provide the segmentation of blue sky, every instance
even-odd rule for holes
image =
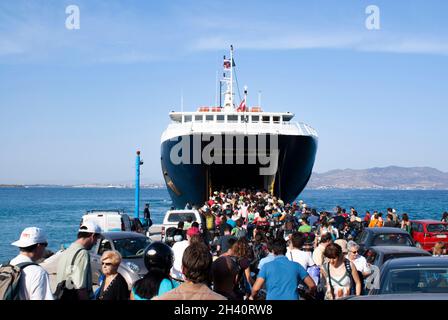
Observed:
[[[249,86],[249,106],[256,103],[258,90],[262,91],[262,105],[266,111],[290,111],[296,114],[295,120],[310,124],[319,132],[319,146],[315,167],[316,172],[347,168],[359,169],[380,166],[430,166],[448,172],[446,122],[448,118],[448,30],[446,1],[243,1],[79,1],[40,1],[4,0],[0,5],[0,183],[99,183],[132,181],[134,174],[134,156],[137,149],[141,149],[143,161],[142,179],[153,182],[162,181],[159,159],[160,136],[168,123],[168,111],[180,109],[180,94],[184,93],[185,110],[194,110],[201,105],[213,104],[215,99],[215,76],[230,44],[234,44],[239,84]],[[65,29],[66,7],[75,4],[80,8],[80,30]],[[366,7],[373,4],[380,8],[380,30],[365,29]]]

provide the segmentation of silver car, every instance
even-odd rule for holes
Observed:
[[[96,244],[90,251],[92,276],[92,280],[94,284],[98,284],[101,274],[101,257],[103,253],[108,250],[114,250],[119,251],[122,257],[122,261],[119,267],[118,272],[124,277],[128,284],[129,289],[131,289],[134,282],[144,276],[148,272],[144,264],[143,255],[145,249],[152,241],[144,235],[134,232],[107,232],[102,233]]]

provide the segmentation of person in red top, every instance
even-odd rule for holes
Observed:
[[[371,219],[371,215],[369,211],[366,211],[366,212],[363,222],[365,227],[367,227],[369,224]]]

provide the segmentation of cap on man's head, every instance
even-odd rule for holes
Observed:
[[[196,227],[190,227],[187,231],[187,235],[191,237],[197,235],[201,234],[200,233],[199,229]]]
[[[21,234],[20,239],[10,244],[20,248],[24,248],[29,247],[36,244],[40,244],[47,243],[47,238],[45,233],[42,229],[35,227],[28,227],[23,230]]]
[[[89,220],[82,223],[81,227],[79,228],[78,232],[92,233],[97,234],[97,233],[101,233],[101,229],[96,222],[92,221]]]

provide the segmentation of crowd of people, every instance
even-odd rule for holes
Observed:
[[[10,263],[18,274],[22,274],[17,285],[17,293],[9,293],[21,299],[102,300],[226,300],[259,300],[338,299],[351,295],[360,295],[366,293],[365,280],[373,271],[366,258],[358,253],[357,235],[365,228],[395,227],[411,232],[411,225],[407,213],[397,214],[396,209],[388,208],[384,218],[382,212],[367,212],[361,218],[355,208],[345,209],[338,206],[333,212],[324,211],[320,212],[307,206],[303,201],[287,203],[264,191],[242,190],[237,191],[216,192],[198,209],[203,221],[182,221],[172,233],[175,240],[172,246],[161,242],[153,242],[144,250],[144,261],[148,273],[129,288],[125,280],[118,271],[122,256],[116,251],[105,251],[101,259],[103,275],[97,290],[93,291],[89,251],[98,239],[101,230],[95,223],[87,221],[78,230],[77,240],[63,253],[58,263],[56,292],[51,292],[47,272],[35,262],[40,259],[47,244],[45,233],[39,228],[28,228],[23,231],[19,240],[13,243],[21,252]],[[442,255],[447,252],[442,242],[434,247],[434,255]],[[444,212],[442,221],[448,222],[448,213]]]

